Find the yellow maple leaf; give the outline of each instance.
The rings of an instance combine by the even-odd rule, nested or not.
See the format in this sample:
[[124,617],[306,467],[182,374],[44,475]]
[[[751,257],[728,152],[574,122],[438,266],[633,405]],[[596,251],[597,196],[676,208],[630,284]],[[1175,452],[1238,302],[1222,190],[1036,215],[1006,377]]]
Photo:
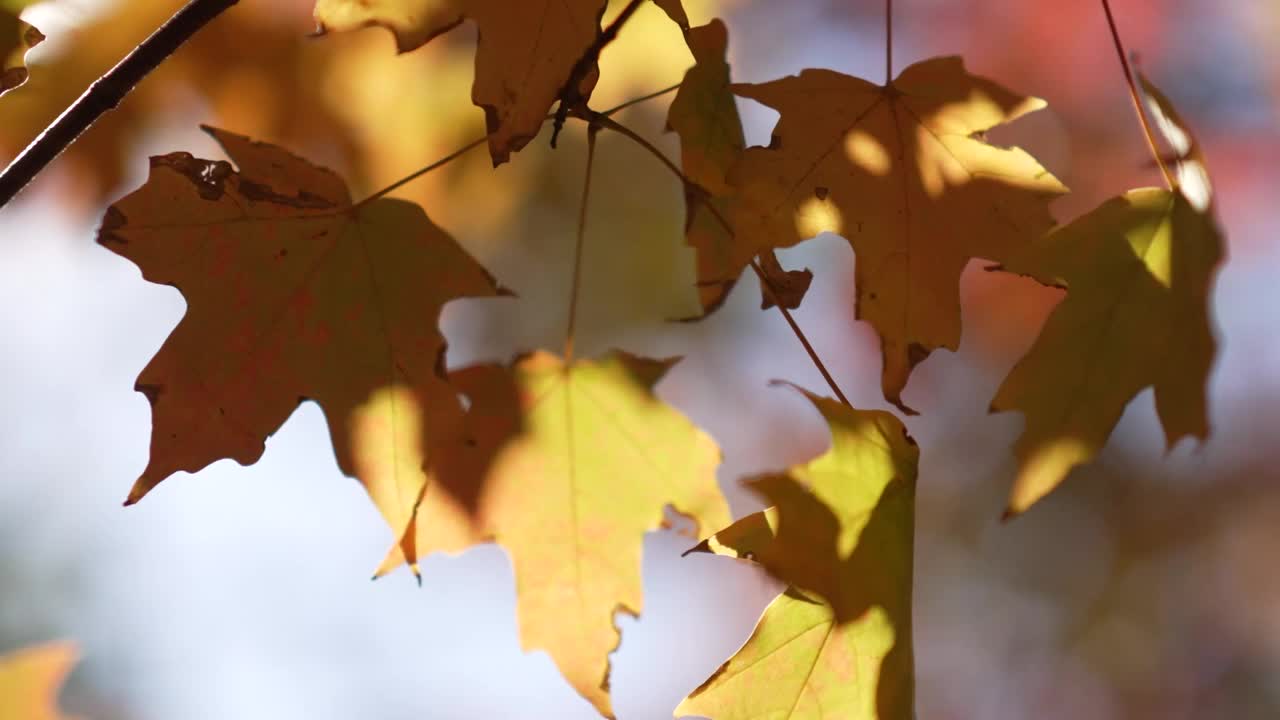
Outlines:
[[1008,514],[1020,513],[1060,484],[1073,467],[1090,461],[1104,445],[1129,402],[1148,385],[1154,387],[1156,407],[1170,449],[1183,437],[1208,438],[1206,385],[1216,350],[1209,308],[1213,277],[1224,256],[1223,240],[1212,214],[1212,196],[1202,154],[1167,99],[1144,80],[1161,126],[1180,157],[1174,189],[1133,189],[1052,232],[1003,267],[1066,287],[1067,296],[1049,317],[1036,342],[1003,382],[991,404],[992,411],[1019,410],[1026,416],[1026,427],[1015,448],[1019,467],[1008,505]]
[[748,642],[676,709],[676,716],[695,714],[719,720],[746,720],[766,716],[787,720],[830,717],[889,720],[910,719],[913,700],[911,617],[915,483],[919,452],[900,421],[888,412],[855,410],[834,401],[805,393],[830,425],[832,446],[824,455],[781,474],[764,475],[747,481],[750,487],[776,505],[746,517],[700,543],[694,550],[753,560],[793,586],[766,609]]
[[1044,106],[1043,101],[1013,93],[988,80],[968,74],[957,57],[926,60],[908,67],[886,87],[828,70],[812,70],[763,84],[732,86],[737,95],[759,101],[781,113],[770,147],[749,147],[728,177],[740,194],[731,218],[742,259],[770,248],[787,247],[826,231],[843,234],[856,252],[857,317],[871,322],[882,339],[882,387],[887,399],[909,413],[900,397],[912,368],[938,347],[957,349],[960,337],[959,276],[970,258],[1001,261],[1052,226],[1047,204],[1066,189],[1028,154],[1017,148],[995,148],[979,139],[982,132]]
[[101,244],[137,264],[148,281],[176,286],[187,300],[188,312],[138,378],[137,387],[152,402],[153,428],[150,461],[128,497],[133,503],[174,472],[194,472],[223,457],[248,465],[261,457],[265,441],[304,399],[316,400],[326,414],[340,469],[361,481],[399,538],[404,533],[423,487],[465,439],[458,432],[463,408],[443,374],[444,339],[435,323],[442,306],[453,298],[497,295],[501,291],[485,270],[413,203],[385,198],[352,207],[345,183],[337,175],[274,146],[207,127],[239,167],[177,153],[155,157],[147,184],[109,208],[99,235]]
[[0,657],[0,720],[59,720],[67,717],[57,710],[57,698],[59,691],[79,654],[74,645],[67,643],[53,643],[21,649]]
[[[478,502],[479,533],[459,524],[452,506],[425,498],[415,521],[418,536],[414,544],[421,556],[434,550],[455,551],[485,539],[493,539],[510,554],[515,575],[521,643],[526,650],[546,650],[568,682],[604,716],[613,717],[608,687],[609,657],[621,637],[613,621],[616,611],[639,616],[642,608],[641,557],[643,535],[662,526],[666,505],[694,521],[702,531],[728,523],[728,508],[715,480],[720,454],[715,442],[679,413],[653,396],[652,388],[673,363],[615,352],[602,359],[565,364],[559,357],[539,351],[518,361],[511,371],[489,365],[460,372],[480,374],[460,383],[469,396],[482,444],[518,424],[521,429],[494,454]],[[508,373],[513,393],[503,391],[499,373]]]

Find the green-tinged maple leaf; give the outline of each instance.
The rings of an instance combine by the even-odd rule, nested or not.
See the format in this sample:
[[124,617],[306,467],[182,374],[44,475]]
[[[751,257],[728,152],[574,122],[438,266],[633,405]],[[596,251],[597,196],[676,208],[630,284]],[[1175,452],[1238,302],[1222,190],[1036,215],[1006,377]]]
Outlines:
[[177,287],[188,301],[186,315],[140,375],[136,386],[152,402],[153,426],[150,461],[128,497],[133,503],[175,471],[194,472],[223,457],[248,465],[261,457],[265,441],[304,399],[316,400],[326,414],[340,469],[360,479],[398,536],[405,530],[422,487],[446,461],[458,441],[462,405],[443,375],[444,339],[437,328],[437,315],[448,300],[500,293],[491,276],[414,204],[386,198],[352,207],[345,183],[335,174],[273,146],[207,127],[237,166],[176,153],[152,158],[148,183],[108,209],[98,241],[138,265],[147,280]]
[[[745,139],[734,97],[730,89],[730,67],[727,63],[727,27],[717,19],[686,32],[686,40],[696,64],[687,71],[669,109],[666,129],[676,132],[681,142],[682,172],[695,187],[686,188],[686,235],[688,244],[696,250],[698,288],[704,316],[720,306],[753,256],[761,254],[761,266],[776,295],[787,308],[798,308],[812,278],[811,271],[785,271],[771,250],[754,248],[735,240],[720,218],[728,219],[736,194],[726,177],[745,149]],[[761,307],[769,307],[771,295],[765,291]]]
[[959,277],[971,257],[1002,261],[1053,225],[1047,204],[1066,189],[1029,155],[1019,149],[996,148],[980,140],[982,132],[1044,106],[1043,101],[1015,94],[988,80],[968,74],[958,57],[927,60],[910,66],[886,87],[827,70],[812,70],[763,84],[731,86],[735,94],[761,102],[781,113],[769,147],[749,147],[727,178],[741,196],[732,206],[737,262],[769,248],[790,246],[827,230],[845,236],[856,252],[856,317],[870,321],[882,339],[882,387],[887,399],[910,413],[900,398],[912,368],[938,347],[957,349],[960,337]]
[[3,64],[0,68],[0,95],[25,83],[30,74],[25,64],[26,52],[44,40],[44,35],[37,29],[19,18],[19,12],[26,6],[33,3],[26,0],[13,0],[0,5],[0,60]]
[[[392,30],[400,52],[411,51],[470,19],[477,27],[478,39],[472,101],[485,112],[490,152],[495,164],[502,163],[536,136],[578,61],[595,41],[608,0],[523,0],[514,3],[503,0],[317,0],[314,15],[321,30],[343,31],[375,24]],[[588,98],[599,73],[590,72],[579,89],[582,98]]]
[[887,412],[857,410],[805,392],[831,428],[831,448],[824,454],[785,473],[764,475],[748,480],[747,485],[775,506],[746,517],[703,541],[694,550],[753,560],[793,586],[768,607],[748,642],[678,708],[675,715],[702,715],[721,720],[824,718],[907,720],[911,715],[914,681],[911,644],[911,608],[915,485],[919,453],[900,420]]
[[642,609],[641,555],[643,535],[662,526],[666,505],[693,520],[702,531],[727,524],[730,513],[714,477],[721,457],[715,442],[651,391],[673,362],[644,359],[619,352],[566,366],[560,358],[540,351],[518,361],[511,370],[488,365],[462,371],[460,386],[468,396],[482,444],[522,428],[494,454],[477,507],[481,531],[474,533],[454,520],[456,512],[447,505],[424,501],[418,512],[416,550],[423,555],[433,550],[455,551],[486,538],[496,540],[510,554],[516,579],[517,609],[523,648],[547,651],[569,683],[603,715],[612,717],[608,686],[609,656],[620,640],[613,618],[619,610],[637,616]]
[[58,720],[68,717],[58,711],[57,697],[66,677],[78,658],[78,650],[70,643],[53,643],[23,649],[0,657],[0,720]]
[[1013,369],[992,400],[992,411],[1021,410],[1027,425],[1014,450],[1020,464],[1007,509],[1010,514],[1022,512],[1061,483],[1073,467],[1090,461],[1104,445],[1129,402],[1145,387],[1154,387],[1156,407],[1170,448],[1187,435],[1204,441],[1209,433],[1206,386],[1216,350],[1209,305],[1214,275],[1224,256],[1223,239],[1212,214],[1212,196],[1203,160],[1197,145],[1166,99],[1145,82],[1161,126],[1180,155],[1177,185],[1171,190],[1150,188],[1131,190],[1053,232],[1002,267],[1064,286],[1068,294],[1048,319],[1034,345]]
[[855,622],[839,626],[829,606],[791,588],[768,605],[747,642],[706,681],[679,704],[674,717],[699,716],[719,720],[820,720],[838,717],[847,720],[911,720],[913,692],[911,638],[881,606],[874,606]]

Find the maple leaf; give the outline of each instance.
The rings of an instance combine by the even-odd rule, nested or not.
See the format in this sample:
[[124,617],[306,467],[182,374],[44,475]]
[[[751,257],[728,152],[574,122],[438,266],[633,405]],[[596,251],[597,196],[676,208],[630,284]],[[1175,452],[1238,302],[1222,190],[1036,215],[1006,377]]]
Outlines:
[[19,18],[19,11],[31,3],[26,0],[13,0],[0,6],[0,71],[0,95],[25,83],[30,75],[25,63],[26,52],[46,38],[39,30]]
[[521,642],[525,650],[545,649],[569,683],[603,715],[613,717],[608,689],[609,656],[621,637],[613,621],[617,611],[639,616],[642,607],[641,554],[644,533],[660,528],[667,504],[705,530],[727,524],[730,514],[714,477],[721,457],[715,442],[680,414],[656,398],[651,389],[675,361],[643,359],[619,351],[597,360],[566,363],[551,354],[539,351],[518,361],[512,369],[483,365],[455,373],[469,398],[482,445],[497,437],[510,437],[493,456],[478,504],[479,532],[457,522],[454,508],[426,500],[418,511],[416,549],[421,556],[434,550],[457,551],[482,540],[494,539],[510,554],[515,575]]
[[1128,403],[1144,388],[1154,386],[1156,408],[1170,449],[1183,437],[1208,438],[1206,385],[1216,350],[1209,303],[1214,275],[1224,256],[1223,239],[1212,214],[1212,197],[1202,154],[1169,102],[1144,80],[1161,126],[1180,154],[1177,182],[1171,190],[1148,188],[1131,190],[1053,232],[1001,267],[1066,287],[1066,297],[1052,313],[1032,347],[1007,376],[991,403],[992,411],[1021,410],[1027,425],[1015,448],[1019,467],[1008,505],[1008,515],[1022,512],[1061,483],[1073,467],[1090,461],[1105,444]]
[[860,410],[805,392],[830,426],[832,444],[827,453],[786,473],[758,476],[746,485],[776,505],[748,516],[700,543],[694,550],[753,560],[793,586],[766,609],[749,641],[676,709],[676,716],[696,714],[719,720],[743,720],[765,716],[787,719],[833,717],[894,719],[911,717],[913,690],[911,615],[915,483],[919,453],[900,420],[886,412]]
[[175,471],[194,472],[223,457],[248,465],[261,457],[265,441],[304,399],[316,400],[326,415],[340,469],[361,481],[398,536],[403,533],[436,456],[448,452],[463,408],[443,375],[444,340],[435,323],[443,304],[458,297],[492,296],[501,292],[487,272],[414,204],[389,198],[352,207],[345,184],[337,175],[274,146],[206,127],[238,167],[177,153],[152,158],[148,183],[107,210],[98,241],[138,265],[148,281],[176,286],[188,301],[188,312],[138,378],[137,387],[152,402],[153,426],[150,461],[129,495],[131,504]]
[[761,102],[781,113],[769,147],[749,147],[727,177],[741,197],[731,207],[738,267],[749,257],[766,249],[790,246],[828,230],[844,235],[856,252],[856,316],[871,322],[882,339],[882,386],[886,399],[911,414],[900,398],[912,368],[938,347],[957,349],[960,335],[959,278],[969,258],[1003,259],[1053,225],[1047,204],[1066,189],[1025,151],[989,146],[979,138],[987,130],[1045,105],[1041,100],[1017,95],[990,81],[967,73],[958,57],[930,59],[908,67],[890,85],[882,86],[828,70],[812,70],[763,84],[733,84],[735,94]]
[[57,698],[59,691],[79,654],[74,645],[67,643],[52,643],[22,649],[0,657],[0,720],[56,720],[67,717],[57,710]]
[[[374,25],[386,27],[394,34],[400,52],[415,49],[470,19],[477,26],[478,38],[472,101],[485,112],[490,152],[495,165],[501,164],[535,137],[577,63],[595,41],[608,0],[529,0],[518,2],[492,0],[317,0],[314,15],[321,31],[340,31]],[[588,72],[577,90],[583,99],[589,98],[599,73]]]
[[[784,306],[794,309],[798,307],[812,279],[811,271],[786,271],[771,250],[758,250],[736,241],[721,219],[729,216],[731,204],[737,199],[735,189],[728,183],[727,174],[746,148],[742,126],[730,85],[730,67],[727,63],[727,27],[716,18],[706,25],[686,31],[686,41],[696,62],[686,73],[668,111],[667,130],[676,132],[681,142],[682,169],[684,177],[695,186],[686,188],[686,241],[696,252],[698,289],[704,317],[722,305],[743,270],[758,252],[761,256],[761,266],[772,287]],[[771,306],[770,293],[763,292],[762,309]]]

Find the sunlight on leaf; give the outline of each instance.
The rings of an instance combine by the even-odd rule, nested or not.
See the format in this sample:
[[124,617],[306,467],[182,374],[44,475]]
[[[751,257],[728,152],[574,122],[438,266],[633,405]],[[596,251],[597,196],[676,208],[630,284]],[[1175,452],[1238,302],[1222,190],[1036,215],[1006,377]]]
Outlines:
[[733,86],[734,92],[780,112],[770,147],[749,147],[728,176],[741,198],[731,207],[738,259],[769,249],[791,246],[838,224],[856,254],[856,315],[874,326],[881,338],[884,363],[881,386],[888,401],[911,413],[900,397],[913,367],[939,347],[956,350],[960,339],[959,278],[970,258],[1003,260],[1053,226],[1047,204],[1066,189],[1025,151],[993,147],[978,138],[982,132],[1044,106],[1043,101],[1014,94],[985,79],[967,73],[958,57],[930,59],[908,67],[887,88],[828,70],[812,70],[763,84]]
[[[613,716],[608,690],[609,658],[620,641],[614,617],[618,611],[638,616],[642,609],[641,552],[644,533],[661,528],[668,504],[703,531],[726,524],[730,514],[714,477],[721,455],[713,440],[653,394],[652,389],[673,363],[616,352],[598,360],[578,361],[569,367],[550,353],[538,352],[521,359],[510,370],[490,365],[459,370],[472,377],[458,381],[476,388],[468,413],[492,428],[520,423],[523,429],[500,445],[484,483],[477,514],[480,529],[471,542],[493,539],[509,552],[515,574],[521,642],[526,650],[546,650],[569,683],[603,715]],[[466,545],[458,535],[431,537],[441,518],[449,523],[450,508],[424,503],[418,514],[416,548],[421,556],[436,550],[454,552]],[[504,374],[514,393],[502,390]]]
[[[1225,254],[1223,238],[1212,213],[1212,196],[1194,202],[1178,187],[1171,191],[1151,188],[1132,190],[1053,232],[1005,265],[1004,269],[1067,287],[1067,296],[1048,319],[1036,342],[1003,382],[991,404],[992,411],[1021,410],[1027,424],[1014,449],[1020,465],[1006,513],[1019,514],[1060,484],[1073,467],[1090,461],[1105,444],[1130,400],[1146,387],[1154,387],[1156,407],[1169,449],[1188,435],[1203,441],[1209,436],[1207,381],[1216,353],[1210,306],[1214,276]],[[1160,107],[1163,126],[1178,130],[1169,142],[1189,154],[1179,161],[1179,178],[1189,177],[1196,192],[1208,192],[1210,184],[1199,180],[1205,165],[1193,138],[1164,97],[1147,82],[1146,89]],[[1199,169],[1185,172],[1186,162]]]
[[756,561],[793,586],[765,611],[747,644],[681,704],[676,715],[699,714],[718,720],[776,717],[781,719],[830,717],[910,719],[914,684],[910,641],[915,485],[919,452],[899,419],[886,412],[857,410],[806,392],[806,396],[826,419],[832,435],[831,448],[821,456],[786,473],[764,475],[748,480],[747,485],[775,506],[741,519],[692,549]]

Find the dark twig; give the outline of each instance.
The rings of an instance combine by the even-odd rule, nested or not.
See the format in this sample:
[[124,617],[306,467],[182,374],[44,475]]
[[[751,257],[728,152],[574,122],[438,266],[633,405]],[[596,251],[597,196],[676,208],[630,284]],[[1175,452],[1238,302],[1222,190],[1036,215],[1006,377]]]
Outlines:
[[6,204],[101,115],[116,106],[139,82],[211,20],[230,7],[239,0],[191,0],[115,66],[95,82],[0,173],[0,208]]
[[645,0],[631,0],[610,25],[599,34],[594,42],[577,62],[559,93],[559,105],[555,115],[551,143],[552,148],[556,147],[557,140],[566,120],[570,113],[585,110],[585,100],[580,89],[582,83],[588,74],[596,67],[601,53],[605,47],[615,39],[622,27]]

